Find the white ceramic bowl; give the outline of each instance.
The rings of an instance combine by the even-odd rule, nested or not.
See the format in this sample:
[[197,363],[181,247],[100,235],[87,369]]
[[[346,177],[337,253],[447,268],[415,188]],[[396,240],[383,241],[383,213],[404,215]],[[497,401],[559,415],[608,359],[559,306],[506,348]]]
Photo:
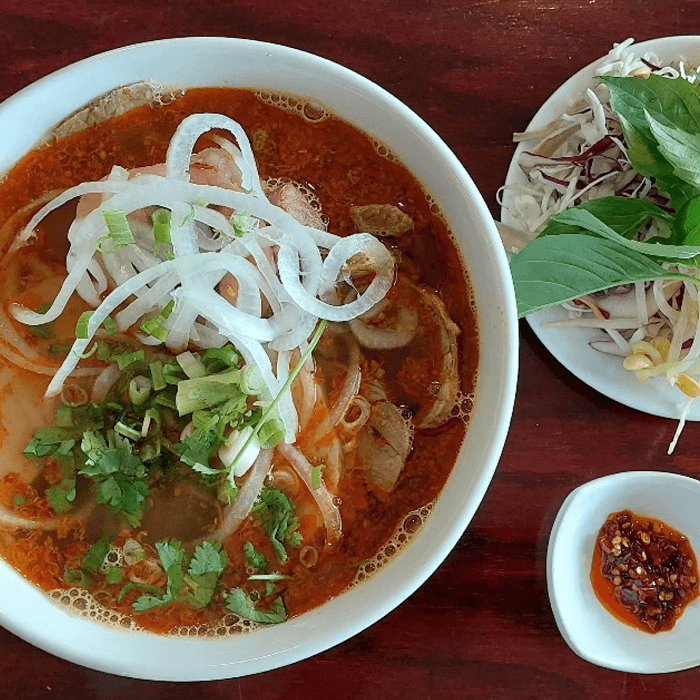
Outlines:
[[[629,407],[654,415],[677,419],[687,398],[662,378],[654,378],[643,383],[622,367],[622,358],[603,354],[590,347],[588,342],[598,335],[600,331],[583,328],[564,328],[548,327],[547,323],[567,318],[566,313],[559,307],[530,315],[527,319],[537,336],[559,362],[581,380],[604,395]],[[534,116],[527,129],[541,128],[564,112],[572,101],[581,96],[592,82],[597,68],[604,59],[600,58],[582,69],[568,80],[551,95]],[[654,52],[662,62],[667,63],[682,56],[693,66],[700,64],[700,36],[676,36],[655,39],[632,45],[631,50],[637,57]],[[523,142],[518,145],[507,174],[506,184],[527,184],[527,179],[518,164],[519,155],[532,144]],[[700,420],[700,402],[696,402],[690,409],[687,420]],[[504,207],[501,215],[504,223],[517,227],[517,223]],[[506,192],[503,203],[507,205],[512,193]]]
[[671,630],[654,634],[635,629],[612,616],[597,599],[590,582],[590,571],[597,534],[610,513],[628,509],[645,516],[661,520],[687,537],[697,557],[700,552],[700,480],[665,472],[623,472],[591,481],[574,490],[564,502],[555,520],[549,542],[547,561],[547,576],[550,601],[561,634],[575,653],[590,662],[607,668],[635,673],[662,673],[680,670],[700,665],[700,599],[691,602]]
[[474,287],[480,327],[480,362],[477,395],[468,433],[456,466],[441,497],[419,535],[371,579],[317,609],[282,624],[245,635],[213,640],[189,639],[123,631],[67,613],[0,561],[0,623],[21,637],[57,655],[92,668],[134,677],[185,681],[224,678],[256,673],[292,663],[335,645],[377,621],[410,595],[437,567],[460,537],[480,502],[493,475],[507,432],[514,396],[517,367],[517,329],[513,291],[506,259],[488,210],[467,172],[436,134],[409,109],[385,91],[360,76],[325,59],[280,46],[230,38],[187,38],[145,43],[95,56],[59,71],[26,88],[0,106],[0,173],[31,148],[45,131],[94,98],[118,86],[146,79],[184,86],[234,86],[255,87],[313,97],[386,144],[408,166],[438,202],[457,237]]

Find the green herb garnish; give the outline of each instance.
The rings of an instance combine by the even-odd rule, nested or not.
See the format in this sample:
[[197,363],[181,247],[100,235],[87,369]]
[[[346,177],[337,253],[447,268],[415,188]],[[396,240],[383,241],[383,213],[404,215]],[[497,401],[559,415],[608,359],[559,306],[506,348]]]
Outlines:
[[255,622],[265,624],[277,624],[285,621],[287,616],[285,606],[280,595],[273,602],[268,612],[258,610],[248,594],[243,589],[235,588],[230,591],[226,599],[226,606],[228,610],[242,618]]
[[295,506],[281,490],[275,488],[267,487],[262,490],[252,511],[268,535],[279,561],[283,563],[287,561],[288,557],[285,545],[296,547],[300,545],[302,540],[301,535],[297,530],[299,522],[293,514]]

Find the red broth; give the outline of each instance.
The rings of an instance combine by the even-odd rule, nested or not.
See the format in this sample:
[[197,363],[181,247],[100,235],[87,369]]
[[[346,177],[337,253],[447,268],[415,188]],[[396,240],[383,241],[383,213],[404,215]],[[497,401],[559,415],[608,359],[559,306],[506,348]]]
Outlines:
[[[7,222],[15,212],[46,192],[105,177],[114,164],[129,168],[163,162],[170,137],[184,116],[202,111],[224,113],[241,123],[252,141],[261,179],[287,178],[311,190],[319,201],[330,232],[346,234],[354,232],[350,206],[393,203],[414,220],[413,230],[388,242],[403,278],[437,293],[458,328],[460,393],[453,417],[437,428],[416,430],[413,449],[393,491],[385,493],[354,467],[338,484],[344,536],[337,546],[323,548],[322,536],[310,526],[307,544],[316,544],[321,555],[311,568],[300,564],[298,549],[276,571],[293,576],[279,585],[289,615],[297,615],[339,594],[355,580],[360,565],[375,556],[408,517],[399,547],[414,528],[416,518],[410,514],[436,499],[453,467],[465,433],[471,396],[475,388],[478,358],[477,326],[467,278],[447,226],[417,180],[379,145],[350,124],[331,116],[308,120],[296,109],[284,109],[248,90],[205,88],[188,90],[184,97],[157,109],[146,105],[32,151],[11,170],[0,186],[0,222]],[[89,525],[66,514],[57,531],[0,534],[0,553],[29,580],[46,590],[68,589],[64,569],[77,566],[95,537]],[[35,283],[37,258],[60,280],[67,247],[65,235],[74,207],[66,206],[42,225],[36,242],[13,257],[2,272],[7,281],[2,292],[2,311],[16,300],[34,308],[44,300]],[[362,370],[383,372],[391,400],[415,415],[439,378],[431,358],[440,353],[438,339],[426,336],[417,341],[423,346],[418,354],[365,351]],[[213,624],[225,614],[220,598],[203,610],[179,602],[144,613],[132,611],[133,594],[119,600],[120,585],[93,582],[89,589],[95,601],[152,631],[167,632],[182,626]],[[5,453],[0,493],[2,505],[27,518],[51,517],[43,489],[60,478],[49,465],[39,479],[27,480],[9,465],[10,456]],[[225,544],[230,563],[221,580],[223,587],[246,586],[247,573],[241,549],[247,540],[270,560],[275,558],[270,544],[250,517]],[[17,380],[40,396],[48,381],[47,377],[25,372],[0,359]],[[78,299],[65,314],[69,317],[51,342],[69,342],[75,319],[86,306]],[[26,342],[45,353],[48,343],[14,323]],[[15,217],[0,242],[6,251],[23,218]],[[144,530],[122,528],[115,537],[145,539]],[[146,582],[163,586],[164,576],[137,570]],[[47,356],[46,363],[57,366],[61,361]],[[301,516],[300,531],[306,530]]]

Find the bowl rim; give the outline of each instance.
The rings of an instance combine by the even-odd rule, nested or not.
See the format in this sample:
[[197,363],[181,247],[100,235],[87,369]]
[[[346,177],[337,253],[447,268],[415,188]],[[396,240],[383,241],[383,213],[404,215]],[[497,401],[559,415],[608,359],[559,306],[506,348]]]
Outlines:
[[[57,70],[22,89],[0,105],[0,122],[23,110],[63,82],[96,75],[112,63],[158,53],[204,48],[211,53],[218,51],[258,51],[275,60],[308,62],[350,88],[366,93],[400,116],[417,137],[429,143],[461,188],[471,215],[482,223],[480,244],[493,272],[493,288],[497,296],[494,318],[480,319],[480,375],[472,424],[457,461],[463,460],[470,433],[474,433],[476,422],[489,431],[489,442],[477,451],[481,466],[470,479],[471,498],[439,524],[435,517],[428,518],[416,540],[428,538],[435,544],[429,562],[418,565],[410,547],[403,549],[396,558],[361,586],[277,627],[257,630],[254,634],[260,645],[271,644],[273,634],[283,629],[287,648],[272,648],[254,658],[231,658],[232,639],[203,641],[211,653],[206,663],[191,656],[194,640],[121,630],[70,614],[1,561],[0,579],[23,588],[23,601],[38,605],[45,617],[42,625],[27,619],[19,605],[6,605],[0,596],[0,624],[25,640],[60,657],[94,669],[137,678],[180,681],[221,679],[261,672],[299,661],[344,641],[380,619],[413,593],[435,570],[458,541],[483,498],[494,473],[505,442],[514,403],[518,356],[518,331],[515,299],[506,258],[488,207],[461,163],[428,124],[386,90],[351,70],[313,54],[277,44],[228,37],[185,37],[144,42],[102,52]],[[395,580],[402,562],[401,583],[393,594],[385,595],[368,611],[351,610],[348,601],[360,589],[368,594],[352,598],[365,599],[385,581]],[[115,658],[102,651],[106,643],[130,650],[125,659]],[[340,618],[339,628],[320,628],[329,609]],[[500,345],[488,358],[482,343],[489,336],[499,339]],[[489,384],[491,408],[480,410],[487,401],[478,397],[484,383]],[[147,658],[156,646],[162,659],[155,669]],[[63,625],[64,636],[58,639],[53,626]],[[446,488],[436,502],[435,511],[441,510]],[[482,360],[491,364],[482,378]],[[477,307],[484,301],[475,289]],[[91,643],[84,642],[86,630]]]

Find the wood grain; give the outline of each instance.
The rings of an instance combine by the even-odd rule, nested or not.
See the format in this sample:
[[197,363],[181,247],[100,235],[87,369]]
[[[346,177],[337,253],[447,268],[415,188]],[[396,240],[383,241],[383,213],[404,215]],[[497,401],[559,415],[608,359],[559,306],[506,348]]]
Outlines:
[[[212,698],[268,700],[274,698],[464,698],[561,700],[698,697],[698,669],[664,676],[643,676],[613,672],[588,664],[573,654],[557,631],[546,594],[545,559],[548,536],[557,510],[570,490],[596,476],[629,469],[663,469],[693,475],[700,473],[700,425],[689,425],[673,457],[665,455],[675,424],[621,407],[599,395],[562,369],[523,323],[519,388],[510,434],[494,481],[468,530],[443,565],[415,595],[381,621],[340,646],[291,667],[244,679],[180,685],[137,681],[91,671],[56,658],[0,629],[0,697],[25,699]],[[238,36],[290,45],[338,61],[384,86],[430,123],[463,162],[496,215],[496,191],[502,183],[513,151],[511,133],[522,129],[545,98],[570,75],[608,50],[612,43],[633,35],[637,40],[698,31],[700,1],[674,0],[655,3],[632,0],[359,0],[347,4],[323,0],[257,0],[170,0],[154,4],[136,0],[26,0],[22,3],[0,0],[0,100],[44,75],[94,53],[145,40],[188,35]]]

